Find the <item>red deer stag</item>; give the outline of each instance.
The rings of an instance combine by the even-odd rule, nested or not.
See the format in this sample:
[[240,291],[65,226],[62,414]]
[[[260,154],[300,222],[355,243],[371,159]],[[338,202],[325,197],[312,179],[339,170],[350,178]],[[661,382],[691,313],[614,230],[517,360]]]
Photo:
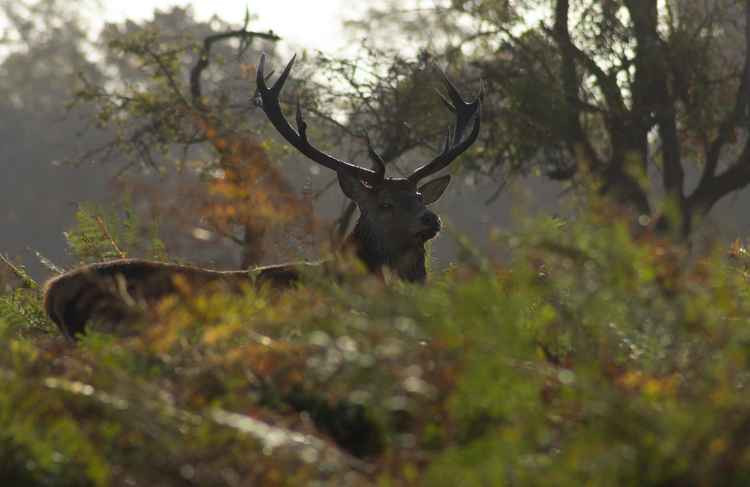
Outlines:
[[[362,261],[370,272],[379,274],[385,266],[405,281],[424,282],[426,277],[424,244],[438,234],[441,226],[439,217],[427,208],[441,196],[450,181],[450,175],[441,176],[418,186],[419,181],[445,168],[476,140],[480,127],[480,96],[470,102],[465,101],[450,81],[443,75],[449,99],[443,99],[456,117],[455,123],[449,130],[443,151],[430,162],[419,167],[407,178],[385,178],[385,166],[379,155],[370,146],[370,155],[375,163],[375,170],[337,159],[312,146],[307,138],[306,127],[298,102],[296,115],[297,129],[293,128],[283,114],[279,102],[279,96],[296,58],[290,61],[273,86],[267,87],[264,71],[265,56],[262,55],[257,71],[257,99],[272,124],[286,140],[308,158],[336,172],[341,189],[360,209],[359,220],[343,246]],[[93,317],[115,320],[123,319],[134,303],[150,303],[176,291],[178,281],[187,282],[193,289],[220,280],[234,287],[251,279],[259,285],[266,284],[281,288],[289,286],[299,278],[301,266],[316,264],[302,263],[285,264],[246,270],[219,271],[180,265],[133,259],[123,259],[80,267],[53,278],[46,283],[44,298],[46,312],[66,337],[73,339],[85,331],[86,322]],[[464,136],[472,120],[473,124],[469,135]]]

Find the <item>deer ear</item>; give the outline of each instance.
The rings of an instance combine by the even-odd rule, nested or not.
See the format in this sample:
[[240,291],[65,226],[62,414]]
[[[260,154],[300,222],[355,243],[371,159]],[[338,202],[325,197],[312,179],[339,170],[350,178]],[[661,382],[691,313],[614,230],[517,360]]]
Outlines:
[[339,185],[343,193],[350,199],[356,202],[361,201],[366,195],[368,190],[360,180],[356,177],[351,176],[343,172],[339,171],[337,173]]
[[451,177],[450,175],[446,175],[430,181],[421,186],[418,190],[423,196],[424,204],[428,205],[433,203],[439,199],[449,184]]

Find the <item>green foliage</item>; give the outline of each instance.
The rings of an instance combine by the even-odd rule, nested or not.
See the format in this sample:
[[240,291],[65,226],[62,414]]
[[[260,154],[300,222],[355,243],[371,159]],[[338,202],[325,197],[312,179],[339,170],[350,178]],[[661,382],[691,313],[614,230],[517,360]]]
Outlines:
[[[219,130],[223,135],[248,127],[247,100],[251,93],[247,87],[247,62],[257,62],[258,51],[246,53],[248,45],[261,39],[276,40],[276,35],[250,32],[215,17],[205,22],[195,20],[192,7],[174,7],[155,11],[151,19],[140,22],[129,21],[105,26],[98,39],[99,52],[111,76],[108,80],[88,78],[76,92],[72,104],[93,109],[95,125],[115,135],[111,141],[88,152],[85,159],[106,160],[116,153],[138,163],[129,167],[146,167],[165,173],[174,162],[195,164],[193,151],[212,141],[211,130]],[[234,47],[231,42],[212,42],[211,52],[204,52],[206,39],[227,33],[225,41],[236,39],[240,45]],[[264,45],[263,50],[270,51],[270,45]]]
[[21,334],[34,336],[34,335],[55,333],[56,331],[45,315],[40,299],[38,290],[32,290],[24,288],[17,288],[0,295],[0,318],[4,320],[10,328]]
[[300,287],[280,294],[250,287],[235,295],[218,286],[182,290],[112,333],[91,332],[74,348],[57,339],[17,333],[25,324],[2,308],[0,371],[4,394],[0,398],[0,477],[32,485],[180,485],[188,481],[201,485],[308,485],[314,481],[336,485],[729,485],[746,485],[750,477],[749,324],[748,253],[740,243],[701,259],[645,230],[637,239],[612,211],[601,209],[572,223],[547,218],[529,223],[523,231],[498,239],[497,244],[512,249],[513,261],[505,266],[477,256],[434,276],[428,286],[413,286],[354,273],[335,282],[320,271],[312,271]]
[[126,199],[122,210],[116,210],[89,203],[80,204],[75,216],[77,224],[75,228],[65,233],[65,237],[72,252],[82,263],[97,262],[136,255],[161,260],[166,259],[166,250],[164,244],[158,236],[158,221],[153,221],[148,224],[144,224]]
[[5,323],[20,336],[38,336],[53,333],[54,328],[46,317],[40,301],[39,286],[23,267],[14,263],[5,256],[0,255],[0,266],[7,268],[8,273],[13,276],[13,280],[19,283],[15,285],[9,284],[3,286],[4,282],[0,281],[0,301],[0,324]]

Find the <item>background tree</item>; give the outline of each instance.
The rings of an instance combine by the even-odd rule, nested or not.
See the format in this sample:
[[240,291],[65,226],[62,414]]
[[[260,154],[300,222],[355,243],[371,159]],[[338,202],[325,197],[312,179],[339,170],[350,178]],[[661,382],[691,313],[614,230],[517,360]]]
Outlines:
[[685,237],[721,198],[750,184],[750,141],[748,135],[750,4],[738,0],[686,1],[527,1],[482,0],[436,2],[429,7],[404,8],[402,2],[389,2],[385,7],[371,10],[366,20],[351,26],[368,31],[371,44],[402,48],[404,38],[417,48],[432,51],[442,61],[472,65],[475,84],[480,78],[486,81],[484,145],[474,150],[486,172],[501,178],[537,170],[553,179],[577,183],[593,181],[596,189],[655,221],[661,229],[672,228]]
[[[139,195],[129,201],[141,214],[146,210],[161,221],[170,253],[232,266],[262,261],[262,241],[267,229],[282,231],[280,226],[299,221],[299,234],[310,237],[311,207],[279,171],[279,165],[269,157],[266,139],[257,135],[250,79],[259,48],[271,50],[268,43],[249,49],[251,39],[276,40],[276,35],[250,32],[217,19],[198,23],[189,9],[176,8],[155,14],[151,21],[107,25],[96,40],[88,35],[92,28],[65,0],[41,0],[34,2],[5,2],[0,5],[7,26],[2,33],[6,54],[2,61],[2,86],[8,96],[1,103],[4,176],[0,182],[0,221],[4,225],[3,248],[16,257],[29,248],[67,266],[62,235],[74,222],[76,207],[82,200],[111,204],[124,192]],[[277,254],[298,256],[303,236],[288,244],[273,247]],[[28,267],[35,276],[50,271],[31,258]],[[249,190],[253,184],[267,187],[264,191]],[[281,258],[272,254],[269,261]]]
[[[98,82],[105,78],[103,72],[87,55],[93,48],[87,37],[88,27],[80,12],[84,10],[96,13],[96,5],[86,1],[73,8],[64,0],[38,0],[34,1],[1,1],[0,6],[3,57],[0,63],[0,135],[2,176],[0,180],[0,216],[2,251],[16,253],[28,246],[43,254],[58,257],[61,253],[61,236],[65,226],[72,223],[76,200],[101,200],[109,196],[108,180],[113,172],[105,167],[94,169],[88,166],[78,170],[58,163],[68,155],[81,151],[98,137],[95,130],[80,136],[93,117],[93,110],[84,106],[69,107],[72,93],[82,86],[79,74],[83,73],[88,79]],[[44,269],[38,262],[29,262],[31,271],[38,275]]]
[[201,174],[204,184],[194,185],[191,191],[185,191],[171,204],[160,203],[162,207],[171,207],[170,221],[198,225],[197,214],[213,234],[238,244],[242,253],[240,265],[245,267],[262,262],[264,255],[264,237],[269,226],[301,219],[309,235],[313,222],[311,205],[303,200],[269,157],[253,127],[254,109],[248,80],[261,48],[270,49],[269,43],[279,39],[274,34],[248,31],[248,16],[243,27],[235,28],[217,18],[205,23],[195,22],[189,9],[174,8],[169,11],[155,13],[153,20],[139,24],[108,25],[101,36],[108,61],[116,69],[115,82],[91,83],[77,94],[79,100],[93,103],[97,108],[100,123],[116,130],[117,134],[110,142],[97,146],[83,157],[103,161],[116,152],[130,155],[131,164],[162,172],[175,165]]

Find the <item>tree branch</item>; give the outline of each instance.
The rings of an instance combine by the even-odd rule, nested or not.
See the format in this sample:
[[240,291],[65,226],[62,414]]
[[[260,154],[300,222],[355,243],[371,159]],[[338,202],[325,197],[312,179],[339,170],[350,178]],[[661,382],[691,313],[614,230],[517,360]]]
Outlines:
[[706,159],[704,169],[699,186],[707,182],[710,178],[714,177],[719,163],[722,150],[732,137],[742,119],[747,117],[750,93],[750,2],[745,1],[745,57],[743,70],[738,88],[734,106],[732,110],[721,123],[718,135],[710,145],[706,153]]
[[198,60],[191,70],[190,75],[190,91],[192,100],[194,107],[202,111],[207,110],[203,101],[201,78],[202,74],[210,64],[210,52],[214,43],[226,40],[232,38],[238,38],[248,43],[257,37],[263,39],[274,41],[280,40],[280,37],[276,35],[271,31],[267,33],[255,32],[246,30],[246,26],[239,30],[229,31],[208,36],[204,39],[201,51]]
[[652,0],[626,0],[626,5],[633,23],[636,41],[636,68],[633,93],[633,114],[645,136],[649,129],[650,123],[649,119],[653,113],[662,144],[662,158],[663,164],[662,183],[667,194],[674,198],[681,204],[684,198],[683,190],[684,182],[684,169],[682,165],[681,146],[677,129],[675,99],[674,95],[670,93],[668,79],[668,63],[664,53],[665,47],[658,33],[658,5]]
[[30,289],[38,289],[39,285],[28,275],[24,269],[13,264],[9,258],[3,254],[0,254],[0,261],[6,265],[22,282],[24,287]]
[[[582,67],[595,77],[597,85],[601,91],[609,108],[618,116],[622,116],[628,112],[626,105],[615,79],[610,76],[591,58],[577,46],[573,43],[568,30],[568,37],[564,47],[572,54],[574,59],[580,63]],[[563,8],[567,9],[568,0],[558,0],[556,6],[556,15],[561,8]],[[554,40],[557,36],[555,31],[543,28]],[[567,20],[565,24],[567,31]],[[557,29],[557,19],[555,27]],[[562,7],[559,5],[564,4]]]
[[712,177],[701,183],[689,198],[689,208],[697,210],[705,215],[713,206],[717,202],[726,195],[734,191],[744,188],[750,184],[750,137],[746,142],[742,152],[730,169],[719,175]]
[[145,46],[145,51],[157,65],[162,74],[167,80],[170,87],[179,100],[181,104],[187,108],[191,108],[190,104],[184,96],[177,83],[171,71],[168,66],[166,66],[162,58],[163,54],[155,52],[149,46]]
[[750,106],[750,44],[750,2],[746,1],[744,6],[745,22],[745,55],[743,71],[733,109],[727,116],[719,128],[719,133],[708,150],[706,156],[706,165],[698,186],[689,199],[689,206],[703,213],[707,212],[723,197],[733,191],[744,188],[750,184],[750,135],[746,138],[744,147],[741,154],[729,168],[720,175],[716,175],[722,149],[729,141],[741,123],[748,120],[748,110]]
[[575,145],[579,145],[583,148],[585,155],[588,159],[588,164],[592,167],[601,167],[601,161],[581,125],[581,113],[579,101],[579,78],[577,73],[575,60],[577,56],[575,47],[570,35],[568,24],[569,20],[569,0],[557,0],[555,11],[554,37],[560,50],[562,59],[560,70],[561,74],[563,91],[566,107],[566,125],[568,134],[565,138],[572,141],[570,149],[574,155],[576,151]]

